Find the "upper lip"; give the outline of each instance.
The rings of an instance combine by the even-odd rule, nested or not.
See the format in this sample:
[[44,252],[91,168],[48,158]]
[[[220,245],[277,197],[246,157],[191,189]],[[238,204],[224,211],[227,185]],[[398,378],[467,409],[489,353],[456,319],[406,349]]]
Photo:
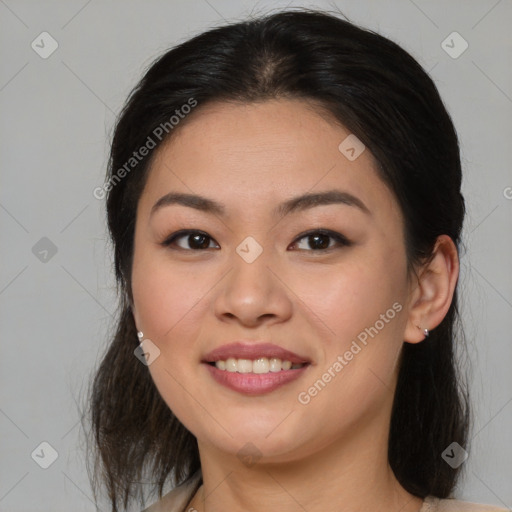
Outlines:
[[228,358],[243,359],[249,359],[254,360],[261,357],[276,358],[289,361],[295,364],[311,362],[307,357],[302,356],[274,344],[270,343],[256,343],[234,342],[235,343],[226,344],[219,347],[206,354],[202,361],[206,363],[215,362],[221,360],[227,360]]

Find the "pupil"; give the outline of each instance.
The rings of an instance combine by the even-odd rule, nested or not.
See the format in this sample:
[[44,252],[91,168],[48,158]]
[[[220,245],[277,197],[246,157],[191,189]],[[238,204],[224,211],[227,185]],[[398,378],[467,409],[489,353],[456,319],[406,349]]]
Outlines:
[[190,238],[189,241],[191,247],[202,248],[207,248],[209,244],[205,235],[190,235],[194,241],[201,241],[202,239],[202,243],[200,242],[196,244],[197,243],[190,243]]
[[[326,235],[311,235],[310,239],[311,238],[315,240],[315,243],[311,244],[310,245],[311,248],[315,248],[324,249],[328,248],[329,244],[329,237]],[[322,237],[324,241],[324,243],[321,243],[321,242]],[[319,241],[320,239],[320,243],[316,243]]]

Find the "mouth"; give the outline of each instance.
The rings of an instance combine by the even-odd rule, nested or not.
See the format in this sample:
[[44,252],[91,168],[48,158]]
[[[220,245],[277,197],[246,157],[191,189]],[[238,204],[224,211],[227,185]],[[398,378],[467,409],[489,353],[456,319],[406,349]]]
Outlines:
[[261,395],[267,393],[295,380],[305,373],[312,362],[307,358],[273,344],[265,343],[256,344],[252,343],[238,342],[222,346],[207,354],[201,362],[208,371],[209,375],[218,383],[234,391],[248,395]]

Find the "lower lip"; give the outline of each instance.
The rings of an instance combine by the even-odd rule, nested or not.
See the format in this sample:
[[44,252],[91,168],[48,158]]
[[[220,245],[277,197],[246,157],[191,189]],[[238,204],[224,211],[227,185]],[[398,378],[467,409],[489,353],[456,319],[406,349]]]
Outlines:
[[301,368],[292,370],[282,370],[279,372],[271,372],[263,374],[245,373],[231,372],[224,370],[220,370],[214,366],[203,362],[213,378],[219,383],[235,391],[249,395],[258,395],[268,393],[280,387],[297,379],[302,375],[309,365],[306,365]]

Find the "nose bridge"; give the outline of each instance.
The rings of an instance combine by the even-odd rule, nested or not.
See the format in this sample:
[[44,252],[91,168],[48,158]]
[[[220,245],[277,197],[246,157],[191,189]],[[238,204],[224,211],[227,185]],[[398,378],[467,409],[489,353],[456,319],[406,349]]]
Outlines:
[[[253,264],[256,260],[260,259],[260,264],[262,259],[268,259],[269,253],[269,248],[264,249],[263,245],[258,242],[257,239],[252,236],[247,236],[240,243],[236,248],[235,251],[238,255],[245,263],[249,265]],[[264,252],[267,254],[262,258]]]
[[231,270],[228,274],[221,292],[217,297],[215,307],[217,315],[235,317],[244,322],[253,323],[263,316],[280,317],[286,316],[291,309],[288,297],[280,282],[275,276],[272,267],[273,256],[271,248],[266,248],[252,236],[247,236],[239,243],[230,259]]
[[256,294],[268,293],[268,287],[272,285],[269,281],[269,272],[268,267],[271,261],[271,248],[265,247],[254,236],[246,236],[235,249],[235,254],[231,257],[233,268],[231,279],[231,284],[238,289],[238,293],[254,296],[252,300],[256,300]]

